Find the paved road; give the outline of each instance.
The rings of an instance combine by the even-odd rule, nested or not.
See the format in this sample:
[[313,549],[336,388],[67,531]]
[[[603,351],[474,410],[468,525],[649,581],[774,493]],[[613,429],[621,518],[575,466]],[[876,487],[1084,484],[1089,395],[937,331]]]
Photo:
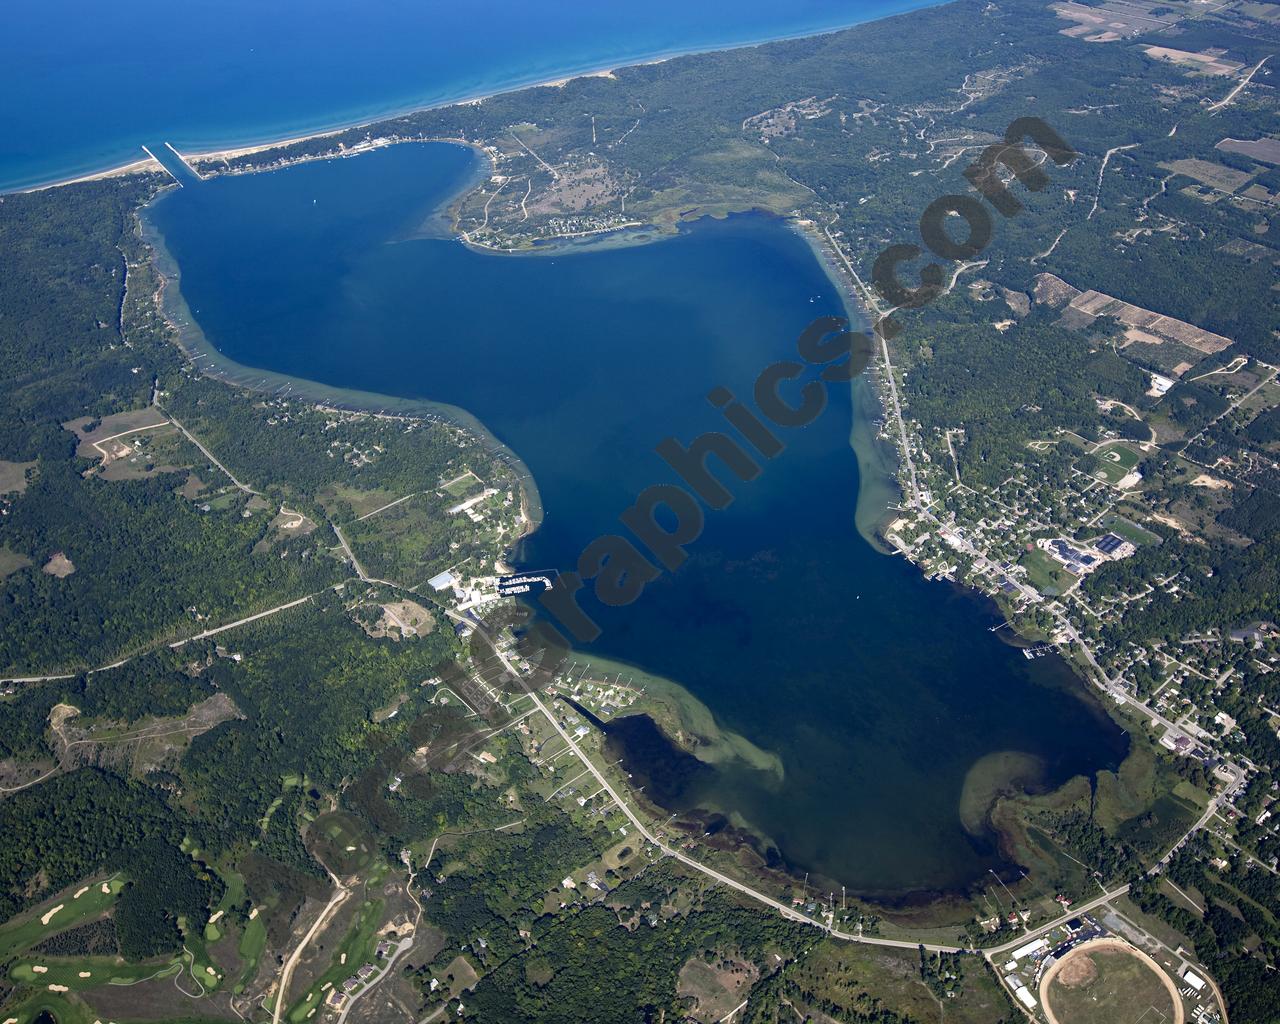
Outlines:
[[358,999],[365,995],[389,973],[398,959],[413,946],[414,940],[413,935],[400,940],[380,972],[369,979],[361,989],[351,994],[337,1018],[337,1024],[345,1024],[346,1017]]
[[[912,504],[921,508],[920,493],[915,466],[913,461],[902,415],[886,340],[881,334],[882,356],[894,414],[898,425],[901,442],[901,453],[907,469],[910,482]],[[851,275],[862,293],[862,301],[871,308],[878,322],[892,314],[893,309],[885,313],[873,291],[865,285],[850,261],[827,227],[823,230],[833,250]]]
[[[848,941],[913,950],[921,947],[919,942],[864,936],[826,927],[808,917],[798,913],[791,907],[667,845],[657,838],[623,800],[605,776],[581,749],[534,689],[526,689],[533,702],[601,787],[619,807],[640,835],[664,854],[736,891],[740,892],[777,911],[787,919],[821,928],[833,936]],[[496,645],[491,645],[503,665],[514,678],[523,681],[523,676]],[[926,949],[937,952],[962,952],[965,947],[923,943]],[[468,621],[450,609],[448,615],[459,621]]]
[[288,610],[309,601],[316,595],[312,594],[295,600],[223,625],[206,630],[200,633],[169,644],[170,648],[176,649],[188,643],[207,638],[248,623],[276,614],[281,611]]
[[[204,445],[201,441],[197,438],[180,422],[165,412],[169,419],[184,435],[188,440],[198,448],[213,465],[224,473],[239,490],[246,494],[255,495],[259,493],[237,479]],[[165,411],[157,404],[156,408],[163,412]]]
[[992,960],[999,955],[1010,951],[1082,914],[1095,909],[1128,892],[1131,887],[1127,884],[1078,906],[1057,918],[1029,930],[1017,938],[1001,945],[982,950],[988,960]]
[[1230,104],[1234,100],[1235,96],[1249,84],[1254,76],[1273,55],[1269,54],[1261,59],[1255,67],[1251,69],[1241,82],[1222,100],[1208,108],[1209,112],[1213,114]]

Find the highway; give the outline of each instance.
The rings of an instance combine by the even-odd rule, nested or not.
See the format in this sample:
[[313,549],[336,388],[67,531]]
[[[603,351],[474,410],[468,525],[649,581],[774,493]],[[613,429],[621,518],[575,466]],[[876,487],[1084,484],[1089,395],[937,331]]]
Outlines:
[[[883,334],[877,330],[881,342],[885,376],[889,389],[891,401],[901,440],[901,451],[908,473],[911,492],[911,503],[914,507],[923,509],[916,471],[903,419],[886,340]],[[832,248],[856,283],[861,293],[861,300],[874,312],[878,323],[884,321],[893,311],[883,311],[873,291],[865,285],[852,264],[827,227],[822,228]]]

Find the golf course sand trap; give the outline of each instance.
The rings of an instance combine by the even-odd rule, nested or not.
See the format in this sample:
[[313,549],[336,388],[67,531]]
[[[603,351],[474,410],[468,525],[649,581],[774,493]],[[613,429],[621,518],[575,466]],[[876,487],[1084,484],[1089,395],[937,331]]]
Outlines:
[[53,917],[55,915],[64,908],[65,904],[59,904],[44,914],[41,918],[41,924],[47,926]]
[[1106,938],[1085,943],[1069,952],[1046,971],[1039,985],[1039,997],[1049,1024],[1184,1024],[1184,1010],[1176,986],[1166,972],[1147,954],[1118,939]]

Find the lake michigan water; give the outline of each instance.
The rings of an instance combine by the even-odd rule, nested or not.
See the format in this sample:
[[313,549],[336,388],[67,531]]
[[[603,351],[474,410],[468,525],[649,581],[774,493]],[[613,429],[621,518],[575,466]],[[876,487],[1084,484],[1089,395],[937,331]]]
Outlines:
[[[840,297],[805,241],[779,220],[758,214],[695,223],[673,238],[642,246],[524,257],[481,255],[446,237],[424,237],[419,227],[476,169],[471,151],[448,145],[405,145],[353,159],[303,165],[270,174],[220,178],[169,194],[149,214],[181,269],[181,291],[208,340],[237,362],[342,387],[450,403],[474,413],[527,463],[540,489],[546,518],[519,554],[527,567],[569,569],[588,540],[618,530],[617,517],[646,485],[675,479],[652,450],[666,436],[686,441],[725,424],[704,396],[717,385],[748,397],[755,374],[776,360],[795,356],[795,337],[815,316],[842,312]],[[589,650],[679,682],[710,707],[721,724],[781,758],[783,777],[734,763],[691,775],[662,795],[674,806],[728,811],[767,837],[790,865],[882,897],[961,888],[1001,862],[990,836],[964,829],[958,806],[973,765],[999,752],[1019,751],[1037,764],[1042,786],[1117,765],[1128,747],[1124,736],[1056,658],[1030,661],[988,632],[999,620],[989,606],[947,584],[926,582],[911,564],[873,551],[854,528],[859,469],[849,442],[853,411],[850,390],[831,386],[829,407],[809,428],[785,432],[786,449],[750,483],[733,483],[734,503],[712,513],[685,566],[650,585],[640,600],[623,609],[590,608],[605,630]]]
[[9,0],[0,34],[0,191],[44,183],[141,159],[140,145],[166,139],[186,152],[275,139],[365,121],[391,112],[483,94],[581,72],[684,52],[817,32],[928,4],[935,0],[737,0],[732,4],[655,0],[643,4],[570,0],[487,0],[483,3],[447,3],[440,0],[228,0],[182,3],[142,0],[106,5],[99,0]]

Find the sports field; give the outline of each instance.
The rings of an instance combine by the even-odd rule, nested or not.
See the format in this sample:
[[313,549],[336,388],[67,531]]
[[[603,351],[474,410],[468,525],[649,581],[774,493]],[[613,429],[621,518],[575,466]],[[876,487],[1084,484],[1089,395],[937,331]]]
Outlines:
[[1125,943],[1112,939],[1103,939],[1077,948],[1050,967],[1041,980],[1040,997],[1050,1024],[1183,1024],[1184,1014],[1181,1000],[1172,981],[1149,957]]

